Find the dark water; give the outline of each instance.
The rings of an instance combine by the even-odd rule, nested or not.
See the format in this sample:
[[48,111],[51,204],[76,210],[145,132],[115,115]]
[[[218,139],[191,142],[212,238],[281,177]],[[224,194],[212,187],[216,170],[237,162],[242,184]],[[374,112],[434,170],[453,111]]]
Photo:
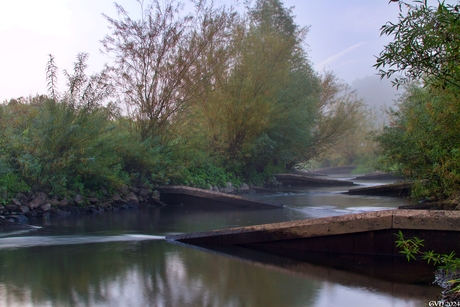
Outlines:
[[164,236],[171,234],[276,222],[357,212],[395,208],[405,202],[401,199],[348,196],[339,194],[340,188],[294,191],[283,191],[275,194],[254,196],[265,201],[285,204],[287,208],[271,210],[196,210],[190,206],[169,206],[159,209],[146,209],[87,216],[76,219],[72,218],[53,220],[32,231],[20,231],[0,234],[0,306],[249,306],[316,306],[320,307],[339,306],[411,306],[428,306],[428,301],[435,300],[440,288],[432,286],[409,285],[380,280],[357,274],[290,260],[257,252],[230,247],[219,251],[211,251],[166,241]]

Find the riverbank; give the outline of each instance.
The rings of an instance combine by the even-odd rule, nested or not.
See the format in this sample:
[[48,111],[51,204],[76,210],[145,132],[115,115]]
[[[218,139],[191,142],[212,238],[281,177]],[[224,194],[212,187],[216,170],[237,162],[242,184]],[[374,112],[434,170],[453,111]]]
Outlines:
[[[286,176],[295,176],[309,179],[309,186],[323,185],[328,186],[344,185],[348,183],[353,185],[355,183],[336,179],[335,175],[332,179],[313,177],[305,174],[279,174],[275,176],[282,176],[273,181],[278,185],[267,187],[256,187],[245,184],[234,186],[229,182],[224,187],[211,186],[207,189],[198,189],[190,187],[181,187],[182,189],[171,191],[162,196],[164,189],[174,186],[148,186],[144,184],[129,187],[125,186],[110,194],[105,190],[97,192],[90,192],[85,195],[79,193],[73,197],[59,197],[55,195],[49,195],[43,191],[32,193],[33,192],[18,193],[5,205],[0,205],[0,220],[15,224],[24,225],[32,224],[36,220],[45,220],[53,217],[74,216],[132,209],[141,206],[149,206],[162,207],[169,203],[174,203],[169,194],[176,194],[184,188],[193,190],[195,194],[201,191],[206,194],[213,193],[224,195],[236,194],[243,195],[253,195],[260,191],[266,192],[275,191],[284,186],[288,187],[292,186],[281,180]],[[373,186],[350,190],[347,194],[352,194],[356,191],[365,190],[367,195],[373,196],[378,195],[375,191],[379,186]],[[418,209],[417,206],[404,206],[404,209]],[[216,195],[209,198],[215,201]],[[446,209],[452,209],[452,206],[445,206]],[[351,175],[342,171],[342,175]],[[432,209],[440,209],[438,205]],[[314,183],[310,182],[315,179]]]
[[[225,228],[229,227],[266,224],[284,222],[277,220],[284,216],[286,221],[294,220],[312,219],[316,216],[308,213],[301,208],[286,204],[287,209],[271,210],[247,210],[240,208],[234,208],[221,210],[215,206],[199,207],[183,200],[183,204],[171,205],[160,209],[152,208],[143,208],[144,203],[139,203],[137,211],[136,207],[125,209],[116,209],[117,203],[111,207],[104,208],[104,212],[111,210],[116,210],[120,212],[102,214],[84,210],[81,205],[74,213],[83,215],[76,218],[53,218],[52,209],[48,210],[50,214],[50,221],[40,222],[34,225],[48,225],[52,227],[44,227],[42,232],[46,235],[52,228],[52,232],[61,231],[66,235],[70,225],[79,231],[85,228],[85,222],[91,221],[88,228],[93,232],[90,239],[94,240],[94,235],[99,236],[101,232],[94,232],[94,226],[107,232],[107,226],[116,220],[123,224],[144,225],[138,228],[144,231],[133,231],[131,226],[124,228],[119,238],[133,240],[123,237],[126,233],[130,235],[134,234],[166,236],[172,234]],[[332,204],[327,198],[340,196],[339,201],[341,205],[348,201],[353,202],[337,209],[342,209],[352,206],[357,206],[361,196],[346,196],[333,192],[337,190],[325,188],[327,196],[322,193],[301,193],[305,198],[304,204],[310,198],[315,198],[312,202],[327,207]],[[151,188],[151,192],[163,200],[166,194],[153,192],[157,189]],[[71,244],[72,239],[66,236],[61,239],[66,244]],[[257,193],[256,199],[264,200],[263,193]],[[362,196],[362,202],[377,201]],[[263,219],[258,218],[265,215],[271,217]],[[317,209],[311,209],[307,212],[320,211]],[[279,199],[275,203],[286,203]],[[295,194],[279,192],[279,194]],[[53,253],[58,249],[53,247]],[[53,236],[52,241],[57,241]],[[89,259],[87,254],[84,259]],[[271,189],[265,192],[275,191]],[[98,207],[98,203],[92,206]],[[42,241],[41,237],[36,240]],[[234,188],[234,192],[239,189]],[[314,191],[319,190],[314,187]],[[109,240],[114,239],[110,236]],[[75,202],[72,206],[76,206]]]
[[99,197],[94,194],[90,195],[86,195],[78,194],[73,197],[65,197],[51,196],[44,192],[31,192],[17,193],[7,205],[0,205],[0,221],[2,226],[23,225],[27,225],[31,223],[35,220],[42,220],[57,216],[64,216],[90,214],[113,211],[126,210],[143,206],[153,206],[160,207],[165,205],[160,199],[160,195],[158,191],[152,188],[145,186],[130,187],[124,186],[113,194],[109,196],[106,190]]
[[[32,223],[36,220],[45,220],[54,217],[75,216],[133,209],[143,206],[165,207],[167,204],[160,199],[160,190],[166,187],[151,187],[144,185],[130,187],[124,186],[111,195],[105,190],[101,191],[99,198],[95,193],[88,195],[77,194],[75,197],[59,197],[55,195],[51,196],[42,191],[33,193],[31,192],[17,193],[7,205],[0,205],[0,226],[7,227],[18,225],[28,225]],[[188,188],[194,190],[198,190],[214,194],[230,195],[231,194],[245,194],[256,193],[254,189],[250,188],[246,183],[238,187],[234,187],[231,183],[227,183],[225,187],[211,186],[209,190],[204,189]]]

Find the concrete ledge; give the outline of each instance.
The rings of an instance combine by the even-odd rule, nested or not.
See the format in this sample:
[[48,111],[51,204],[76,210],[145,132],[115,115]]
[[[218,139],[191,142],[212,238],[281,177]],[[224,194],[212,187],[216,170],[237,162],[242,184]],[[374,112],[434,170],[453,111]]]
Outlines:
[[400,183],[398,184],[391,184],[374,186],[368,187],[364,187],[351,189],[347,192],[343,194],[356,195],[361,195],[384,196],[388,196],[405,197],[409,196],[412,183]]
[[267,241],[285,240],[330,235],[334,235],[392,228],[393,210],[385,210],[358,214],[354,214],[296,221],[235,228],[170,236],[167,239],[193,244],[220,244],[233,245]]
[[340,176],[346,175],[350,175],[351,172],[356,169],[356,166],[352,165],[346,165],[348,166],[330,167],[325,167],[312,170],[314,172],[330,175],[342,175]]
[[209,208],[233,208],[266,209],[278,209],[284,206],[257,201],[241,196],[228,194],[190,187],[184,186],[160,186],[155,188],[160,192],[162,201],[169,204],[176,204],[185,203],[193,205],[203,205]]
[[355,184],[351,181],[340,180],[334,179],[328,179],[317,176],[312,176],[296,174],[274,174],[273,176],[279,181],[283,183],[283,185],[302,186],[351,186]]
[[451,231],[460,232],[460,211],[455,210],[451,211],[445,210],[394,210],[392,229],[428,230]]
[[353,179],[356,180],[367,180],[371,181],[390,180],[403,180],[403,178],[399,176],[392,173],[371,173],[369,174],[368,174],[356,176],[357,177]]
[[[396,210],[379,211],[322,218],[244,227],[169,236],[165,239],[178,241],[190,244],[206,244],[239,245],[268,242],[327,237],[360,233],[366,233],[384,230],[391,230],[394,234],[397,230],[448,231],[460,232],[460,211]],[[392,247],[394,244],[394,237],[390,236]]]

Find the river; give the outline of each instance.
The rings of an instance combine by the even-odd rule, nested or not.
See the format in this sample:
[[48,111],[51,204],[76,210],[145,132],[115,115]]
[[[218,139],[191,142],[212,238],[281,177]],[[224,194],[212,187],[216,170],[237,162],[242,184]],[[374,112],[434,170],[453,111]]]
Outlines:
[[306,263],[302,263],[258,252],[229,247],[229,250],[212,251],[166,241],[165,235],[285,221],[393,208],[405,203],[403,199],[397,198],[350,196],[341,194],[346,188],[335,187],[280,191],[276,193],[258,194],[253,198],[286,205],[284,209],[266,210],[226,210],[198,209],[186,204],[161,208],[150,208],[44,221],[35,229],[0,233],[0,306],[172,306],[220,306],[277,307],[281,306],[348,307],[364,306],[383,307],[397,307],[428,306],[428,302],[437,298],[440,288],[432,285],[411,285],[376,279],[371,277]]

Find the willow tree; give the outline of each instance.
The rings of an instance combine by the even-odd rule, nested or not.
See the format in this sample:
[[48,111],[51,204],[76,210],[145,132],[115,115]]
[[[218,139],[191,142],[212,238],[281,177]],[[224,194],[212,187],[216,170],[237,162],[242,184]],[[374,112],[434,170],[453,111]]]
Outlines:
[[321,162],[321,166],[333,166],[354,165],[358,166],[355,171],[366,172],[373,170],[377,159],[376,153],[378,149],[377,143],[372,139],[378,129],[383,129],[376,124],[385,116],[385,111],[361,106],[353,116],[355,119],[353,123],[351,131],[347,131],[322,154],[319,158],[315,158],[316,161]]
[[310,149],[305,151],[303,159],[306,161],[324,154],[337,143],[356,130],[359,126],[362,117],[365,111],[363,101],[359,99],[355,91],[351,90],[347,84],[342,82],[331,72],[325,72],[321,77],[321,91],[319,100],[317,105],[319,113],[315,121],[315,125],[312,131],[312,137]]
[[227,53],[225,69],[220,70],[212,80],[212,90],[195,105],[189,119],[189,131],[205,142],[206,149],[213,156],[220,158],[225,166],[231,170],[249,177],[254,173],[264,172],[268,167],[276,165],[283,168],[297,159],[299,150],[306,148],[316,110],[315,106],[319,92],[319,81],[312,69],[302,45],[308,28],[300,28],[294,23],[291,10],[285,9],[280,1],[259,1],[249,10],[248,19],[242,20],[233,29],[231,41],[224,47]]
[[[415,1],[416,6],[401,2],[407,8],[407,12],[402,12],[397,23],[388,23],[382,27],[382,34],[393,36],[393,41],[388,44],[380,54],[375,65],[382,77],[400,74],[404,77],[395,80],[396,86],[415,81],[407,86],[405,95],[401,97],[398,110],[392,113],[393,121],[375,138],[379,142],[381,158],[379,167],[383,170],[398,172],[405,177],[414,180],[414,186],[411,191],[414,198],[436,198],[443,199],[451,197],[456,198],[460,189],[460,144],[458,134],[460,123],[460,70],[459,66],[460,56],[460,5],[450,5],[440,1],[437,6],[429,6],[426,1]],[[424,84],[421,88],[418,84]]]
[[389,22],[381,27],[381,35],[393,36],[393,41],[386,45],[377,58],[375,65],[381,78],[397,75],[393,82],[397,86],[403,85],[415,81],[423,80],[431,85],[460,87],[460,69],[458,64],[460,60],[460,4],[452,5],[439,1],[437,6],[429,6],[426,1],[415,1],[414,5],[399,0],[400,12],[397,23]]
[[[111,68],[113,79],[119,92],[120,99],[125,103],[136,122],[144,139],[156,135],[164,135],[169,126],[175,122],[175,117],[179,115],[198,97],[203,94],[203,82],[208,79],[212,69],[204,69],[199,63],[209,46],[228,35],[227,28],[236,15],[224,7],[217,8],[203,0],[195,1],[195,11],[188,14],[184,11],[184,6],[181,2],[174,0],[159,1],[153,0],[144,8],[143,1],[137,0],[141,8],[140,20],[132,19],[129,14],[122,6],[115,4],[119,19],[114,19],[104,14],[112,29],[112,33],[103,39],[104,51],[115,59]],[[208,63],[211,67],[220,63]]]

